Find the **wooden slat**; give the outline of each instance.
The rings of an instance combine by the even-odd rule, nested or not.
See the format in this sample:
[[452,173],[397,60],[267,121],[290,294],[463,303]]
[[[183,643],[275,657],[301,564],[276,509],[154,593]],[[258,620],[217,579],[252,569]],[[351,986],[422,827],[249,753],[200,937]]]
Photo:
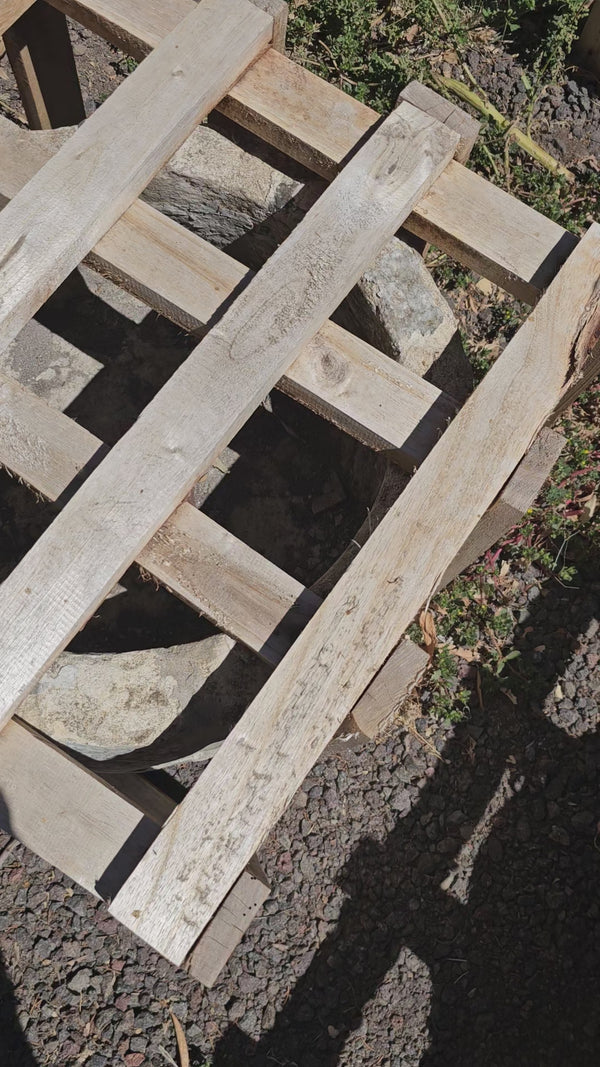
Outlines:
[[257,861],[252,860],[205,930],[191,954],[188,964],[190,974],[209,988],[214,985],[226,961],[237,946],[246,930],[270,893],[270,888],[263,871]]
[[[132,804],[60,750],[21,723],[15,721],[0,733],[0,775],[3,805],[8,823],[2,827],[15,836],[45,861],[57,867],[91,893],[98,895],[98,885],[108,868],[112,868],[112,893],[118,888],[120,874],[123,879],[155,837],[160,823],[146,816],[137,804]],[[117,871],[115,860],[124,851],[125,870]],[[170,805],[165,818],[175,806]]]
[[549,475],[565,444],[565,437],[553,430],[544,427],[506,485],[503,491],[481,519],[443,576],[437,590],[443,588],[502,538],[517,524],[536,498]]
[[43,0],[37,0],[5,34],[6,49],[30,128],[41,130],[77,124],[85,119],[85,111],[72,48],[65,16]]
[[182,504],[138,556],[138,562],[163,584],[225,631],[255,651],[267,662],[274,666],[280,661],[320,604],[320,598],[188,503]]
[[458,135],[404,103],[376,131],[205,338],[152,401],[135,424],[82,486],[0,589],[0,722],[5,722],[51,660],[68,644],[139,552],[208,467],[358,279],[363,270],[452,156]]
[[[196,0],[144,0],[92,0],[82,5],[78,0],[53,0],[55,7],[92,30],[135,58],[142,58],[182,21],[193,10]],[[269,13],[274,20],[273,48],[284,52],[288,9],[287,4],[276,0],[252,0]]]
[[[446,571],[437,587],[436,593],[479,559],[489,549],[500,541],[520,520],[539,494],[565,444],[565,438],[557,432],[546,427],[538,435],[497,498],[479,521]],[[352,732],[353,721],[362,734],[371,739],[379,737],[386,729],[399,706],[418,682],[430,660],[423,649],[404,639],[375,676],[353,709],[341,730]]]
[[422,462],[457,410],[457,402],[428,382],[332,322],[327,322],[277,385],[282,390],[374,450],[386,452],[391,460],[405,470],[411,471]]
[[[406,470],[411,470],[421,462],[456,410],[455,402],[431,384],[330,321],[321,329],[278,383],[278,387],[376,451],[387,451],[392,459]],[[86,261],[185,329],[201,335],[227,297],[252,275],[241,264],[142,202],[138,200],[98,243]],[[54,144],[38,134],[31,137],[0,116],[0,197],[11,198],[51,154]]]
[[578,244],[576,236],[476,174],[455,163],[449,169],[448,181],[443,174],[427,201],[423,201],[418,216],[414,213],[406,224],[412,232],[443,249],[461,263],[486,277],[524,302],[533,305]]
[[[140,776],[122,774],[111,778],[114,784],[109,785],[21,722],[13,721],[0,734],[0,776],[3,802],[0,806],[0,827],[95,896],[113,894],[154,839],[160,827],[176,807],[175,802]],[[256,860],[252,859],[209,926],[194,948],[189,969],[193,976],[207,986],[212,985],[269,893],[269,886]]]
[[[405,223],[407,229],[451,254],[464,265],[478,271],[520,299],[533,304],[573,250],[578,239],[557,224],[456,162],[443,175]],[[323,176],[331,179],[339,166],[381,116],[373,110],[279,54],[270,48],[236,84],[218,109]],[[144,56],[172,28],[190,0],[180,0],[167,4],[135,0],[51,0],[55,5],[136,56]]]
[[147,182],[255,57],[269,45],[273,20],[247,0],[204,0],[108,99],[3,210],[0,244],[0,348],[5,347],[34,313],[139,194]]
[[32,4],[35,0],[0,0],[0,36],[2,36]]
[[421,679],[430,661],[429,655],[419,646],[408,639],[403,639],[374,677],[352,709],[342,728],[344,730],[351,730],[354,724],[361,734],[371,739],[376,739],[385,731],[395,713]]
[[56,0],[54,6],[110,42],[127,54],[137,59],[144,57],[193,10],[195,0],[140,0],[85,0],[84,4],[76,0]]
[[454,158],[460,163],[466,163],[477,140],[481,126],[479,122],[459,106],[451,102],[429,87],[417,81],[412,81],[399,93],[399,100],[404,100],[447,125],[458,133],[460,138],[458,149]]
[[168,822],[152,848],[112,903],[110,912],[174,962],[182,960],[243,867],[281,813],[316,758],[433,589],[470,532],[500,490],[550,414],[574,369],[577,373],[600,326],[600,226],[593,226],[526,322],[517,333],[297,641],[246,712],[179,809],[177,819]]
[[101,442],[77,423],[58,412],[14,381],[0,373],[0,464],[50,499],[57,499],[99,449]]

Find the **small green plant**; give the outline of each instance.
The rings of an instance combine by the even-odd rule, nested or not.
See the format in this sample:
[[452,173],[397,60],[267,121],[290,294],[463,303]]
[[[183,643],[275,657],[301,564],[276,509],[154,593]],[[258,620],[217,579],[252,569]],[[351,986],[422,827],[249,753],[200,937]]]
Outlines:
[[400,90],[410,79],[427,76],[426,64],[407,49],[404,34],[411,21],[401,15],[386,19],[376,0],[308,0],[292,5],[288,33],[288,44],[296,60],[305,64],[322,76],[336,82],[349,94],[381,111],[389,111],[394,105]]
[[118,74],[124,76],[131,74],[138,67],[138,62],[134,57],[124,54],[119,57],[118,61],[111,63],[117,73]]
[[427,686],[431,694],[429,711],[436,717],[451,723],[460,722],[465,716],[469,706],[470,694],[468,690],[458,685],[458,675],[456,661],[449,648],[445,645],[440,645],[436,651],[434,657],[433,669],[427,679]]

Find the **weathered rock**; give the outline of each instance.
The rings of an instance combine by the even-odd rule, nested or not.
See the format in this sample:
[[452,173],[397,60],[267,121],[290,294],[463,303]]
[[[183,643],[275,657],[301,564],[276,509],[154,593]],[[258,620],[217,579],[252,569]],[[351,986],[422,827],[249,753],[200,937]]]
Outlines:
[[[25,700],[18,711],[21,717],[54,740],[94,759],[105,760],[152,745],[175,725],[195,696],[223,664],[233,645],[233,640],[220,634],[187,645],[129,652],[86,655],[63,653],[44,675],[34,691]],[[189,738],[187,753],[200,747],[198,732]],[[161,754],[157,753],[156,762],[161,762]],[[184,749],[179,736],[179,749]]]
[[338,317],[342,324],[397,361],[462,401],[473,388],[472,370],[463,348],[453,315],[445,299],[436,286],[419,253],[400,239],[394,238],[382,250],[344,303]]
[[144,193],[144,199],[162,212],[195,232],[218,247],[226,247],[282,208],[301,190],[302,186],[207,126],[200,125],[153,180]]

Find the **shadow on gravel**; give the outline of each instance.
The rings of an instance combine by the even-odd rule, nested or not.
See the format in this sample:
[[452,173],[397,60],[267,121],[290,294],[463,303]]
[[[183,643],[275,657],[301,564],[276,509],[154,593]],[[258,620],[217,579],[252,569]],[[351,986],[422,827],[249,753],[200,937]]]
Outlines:
[[361,1025],[365,1005],[380,992],[387,1024],[383,1023],[384,1049],[366,1031],[358,1062],[372,1065],[416,1063],[414,1047],[406,1046],[402,1031],[422,1005],[422,995],[411,989],[410,970],[396,971],[383,983],[404,947],[426,962],[432,982],[428,1046],[419,1067],[543,1065],[547,1067],[594,1067],[600,1062],[599,906],[600,848],[597,837],[600,736],[593,730],[578,737],[570,735],[543,714],[544,701],[576,651],[578,634],[584,633],[598,611],[600,584],[593,584],[574,594],[559,587],[534,603],[522,643],[522,656],[509,684],[520,696],[518,708],[500,695],[455,731],[432,778],[413,807],[382,843],[364,838],[345,867],[342,887],[349,894],[336,928],[320,946],[306,974],[297,983],[273,1027],[256,1043],[231,1026],[216,1048],[213,1067],[230,1067],[243,1063],[287,1067],[334,1067],[350,1034]]
[[[12,985],[6,973],[3,958],[0,954],[0,1067],[37,1067],[38,1061],[34,1056],[28,1041],[22,1031],[17,1018],[17,1008]],[[10,814],[0,792],[0,827],[10,834]]]

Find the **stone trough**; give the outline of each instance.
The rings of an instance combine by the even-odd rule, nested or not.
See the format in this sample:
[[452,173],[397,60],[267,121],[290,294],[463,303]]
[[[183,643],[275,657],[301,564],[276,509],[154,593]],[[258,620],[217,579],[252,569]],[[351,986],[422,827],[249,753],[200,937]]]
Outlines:
[[[20,716],[46,735],[107,770],[148,768],[187,759],[206,760],[263,683],[270,668],[165,592],[131,571],[69,648],[55,662],[20,708]],[[282,395],[274,392],[192,492],[192,502],[304,584],[326,591],[384,512],[406,478],[378,456]],[[74,416],[111,445],[192,347],[193,341],[107,281],[82,267],[0,358],[0,368],[53,405]],[[321,183],[260,145],[237,129],[200,126],[149,186],[145,198],[159,209],[256,270],[319,194]],[[437,290],[418,252],[396,237],[382,252],[338,311],[337,321],[460,399],[470,390],[471,377],[450,307]],[[3,475],[0,542],[3,572],[7,573],[51,519],[53,507],[34,501],[29,491]],[[15,129],[15,151],[24,138],[66,139],[70,131],[32,132]]]

